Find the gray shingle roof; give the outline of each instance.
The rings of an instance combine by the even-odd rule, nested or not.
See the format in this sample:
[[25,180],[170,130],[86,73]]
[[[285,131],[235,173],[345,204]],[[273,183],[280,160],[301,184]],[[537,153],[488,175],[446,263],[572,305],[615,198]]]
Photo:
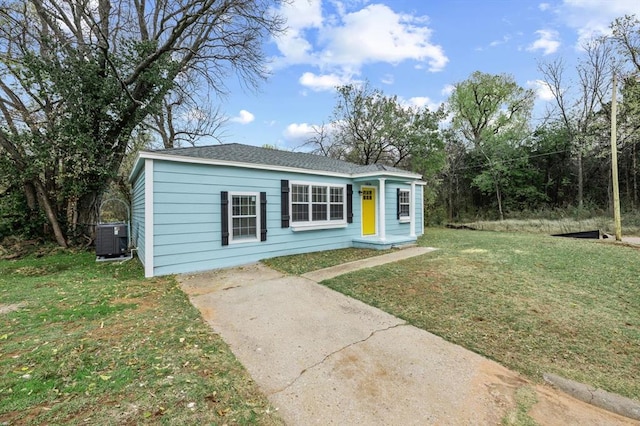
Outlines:
[[373,164],[364,166],[323,156],[307,153],[284,151],[242,144],[232,143],[226,144],[157,150],[153,152],[165,154],[198,158],[284,167],[350,174],[357,174],[383,172],[406,174],[414,174],[401,169],[380,164]]

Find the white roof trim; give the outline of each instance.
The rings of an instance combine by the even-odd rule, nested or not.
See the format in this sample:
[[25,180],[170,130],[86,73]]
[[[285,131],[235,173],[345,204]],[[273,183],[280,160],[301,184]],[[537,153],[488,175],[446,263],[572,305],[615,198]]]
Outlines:
[[240,162],[185,156],[181,156],[156,152],[141,151],[138,154],[132,170],[129,176],[129,180],[131,181],[139,168],[142,159],[147,159],[162,160],[198,164],[214,165],[255,169],[308,174],[350,178],[361,178],[385,176],[395,177],[407,179],[421,179],[421,175],[416,174],[409,172],[403,173],[384,171],[360,173],[345,173],[316,170],[312,170],[300,168],[279,166],[265,164]]

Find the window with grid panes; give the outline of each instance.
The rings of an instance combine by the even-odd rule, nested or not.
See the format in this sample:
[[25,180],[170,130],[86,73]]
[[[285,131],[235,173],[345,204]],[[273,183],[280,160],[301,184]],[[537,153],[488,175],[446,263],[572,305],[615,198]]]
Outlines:
[[314,184],[292,183],[290,192],[291,196],[291,217],[293,223],[310,223],[323,222],[327,223],[334,222],[344,222],[345,218],[345,186],[322,185]]
[[400,219],[406,219],[410,218],[410,191],[401,189],[398,194],[399,212]]
[[253,194],[238,194],[230,193],[231,227],[232,227],[230,236],[232,241],[254,240],[258,239],[258,216],[257,201],[259,196],[257,193]]
[[344,220],[344,189],[341,187],[330,187],[330,220]]
[[323,221],[327,220],[327,186],[315,186],[315,185],[311,187],[312,195],[312,221]]
[[310,205],[309,200],[308,185],[291,184],[291,194],[292,210],[291,214],[293,222],[304,222],[309,221],[309,215]]

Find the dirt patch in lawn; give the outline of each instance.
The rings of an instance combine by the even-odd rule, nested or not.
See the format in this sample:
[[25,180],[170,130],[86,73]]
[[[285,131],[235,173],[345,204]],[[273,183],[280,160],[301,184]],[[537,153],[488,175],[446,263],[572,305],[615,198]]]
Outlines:
[[10,312],[16,311],[20,309],[25,306],[26,306],[26,303],[22,302],[18,303],[10,304],[0,304],[0,314],[6,314]]

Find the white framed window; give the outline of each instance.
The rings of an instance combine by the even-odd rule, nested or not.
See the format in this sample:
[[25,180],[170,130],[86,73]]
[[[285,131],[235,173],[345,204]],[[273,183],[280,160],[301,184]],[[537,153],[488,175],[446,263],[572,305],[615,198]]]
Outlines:
[[231,229],[229,243],[248,242],[259,241],[259,236],[260,212],[258,207],[259,197],[259,193],[229,193],[229,214]]
[[328,205],[328,200],[327,193],[328,187],[323,186],[311,185],[312,199],[312,218],[311,220],[315,222],[320,221],[327,221]]
[[410,205],[411,207],[410,198],[410,191],[405,189],[400,189],[398,192],[398,219],[401,221],[409,221],[411,216],[410,211]]
[[344,220],[345,216],[345,197],[344,188],[340,187],[330,187],[330,206],[330,213],[329,220]]
[[291,224],[292,228],[304,229],[319,229],[346,226],[346,185],[334,185],[305,182],[292,182],[290,187],[291,217]]
[[293,184],[291,186],[292,222],[308,222],[310,217],[310,208],[309,185]]

